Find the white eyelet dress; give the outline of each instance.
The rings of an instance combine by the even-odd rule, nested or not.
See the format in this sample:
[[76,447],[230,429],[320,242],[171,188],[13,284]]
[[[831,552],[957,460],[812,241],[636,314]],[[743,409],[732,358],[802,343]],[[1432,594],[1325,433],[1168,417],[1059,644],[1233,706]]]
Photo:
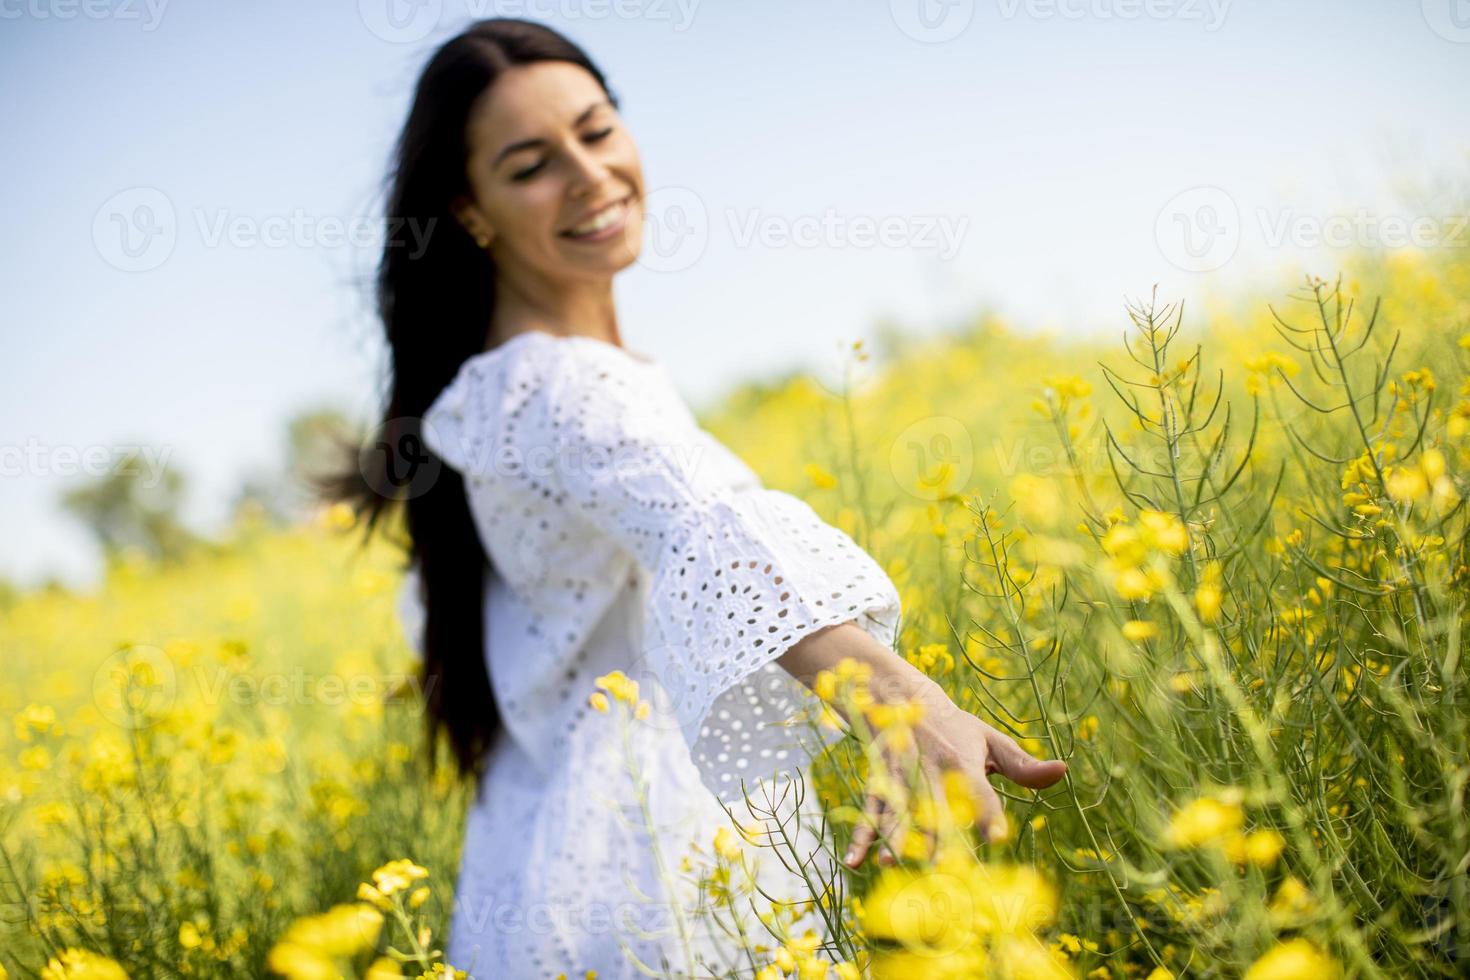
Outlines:
[[[723,804],[742,825],[754,822],[744,797],[791,817],[791,780],[801,780],[807,756],[843,733],[813,724],[820,702],[773,661],[800,639],[824,627],[854,621],[892,649],[901,612],[896,587],[873,559],[796,497],[763,487],[750,469],[697,423],[663,366],[593,337],[561,337],[533,330],[469,358],[424,415],[423,439],[435,456],[463,475],[472,516],[492,566],[485,601],[486,652],[494,696],[503,724],[467,823],[446,952],[449,962],[481,979],[579,977],[595,969],[599,980],[645,976],[635,958],[657,975],[698,977],[754,972],[743,943],[695,912],[701,894],[678,865],[686,855],[707,867],[716,830],[729,827],[766,892],[786,900],[808,897],[791,854],[743,842]],[[595,678],[618,669],[637,681],[651,713],[630,723],[632,757],[647,783],[645,807],[634,793],[617,716],[588,706]],[[816,799],[808,785],[797,846],[814,882],[830,881],[836,867],[815,830]],[[399,599],[406,635],[420,644],[423,609],[412,572]],[[742,922],[752,944],[771,939],[748,906]],[[816,913],[798,925],[826,934]]]

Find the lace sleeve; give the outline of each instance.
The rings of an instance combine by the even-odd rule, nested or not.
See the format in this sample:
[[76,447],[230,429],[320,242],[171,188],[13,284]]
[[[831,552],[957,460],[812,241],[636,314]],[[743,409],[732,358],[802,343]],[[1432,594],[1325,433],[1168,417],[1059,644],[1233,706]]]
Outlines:
[[422,661],[423,655],[423,634],[426,618],[420,591],[421,578],[416,562],[405,571],[396,604],[396,612],[410,650]]
[[567,504],[629,549],[649,572],[640,667],[657,678],[669,701],[653,708],[681,728],[704,783],[724,802],[739,800],[747,783],[799,765],[841,732],[813,724],[820,702],[774,661],[799,640],[824,627],[854,621],[890,649],[895,643],[900,610],[898,592],[881,567],[842,531],[822,521],[806,503],[787,493],[761,487],[732,490],[701,463],[713,437],[699,428],[670,387],[666,398],[637,364],[622,354],[579,350],[565,361],[547,389],[545,435],[556,461],[554,483]]

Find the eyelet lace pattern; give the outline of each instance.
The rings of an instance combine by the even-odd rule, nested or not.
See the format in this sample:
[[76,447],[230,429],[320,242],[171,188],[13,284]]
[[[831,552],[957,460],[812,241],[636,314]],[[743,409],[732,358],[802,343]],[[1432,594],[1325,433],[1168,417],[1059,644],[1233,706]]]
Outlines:
[[[617,906],[623,897],[660,895],[648,841],[609,811],[631,805],[615,720],[587,706],[596,676],[618,669],[638,681],[652,712],[636,725],[635,750],[661,821],[660,843],[676,862],[696,842],[707,852],[715,829],[731,824],[723,804],[747,821],[743,798],[801,778],[801,763],[842,732],[812,724],[821,702],[773,661],[799,640],[824,627],[854,621],[890,649],[896,640],[900,609],[895,585],[872,558],[795,496],[763,487],[751,469],[697,424],[663,367],[601,340],[530,332],[468,359],[424,415],[423,437],[431,452],[464,476],[472,517],[492,565],[485,602],[486,647],[496,702],[505,724],[467,826],[449,953],[465,958],[477,946],[485,977],[598,970],[599,977],[637,976],[619,946],[626,943],[650,964],[682,947],[670,927],[653,939],[632,940],[639,929],[558,922],[553,907]],[[409,572],[398,606],[407,637],[419,645],[424,618],[415,574]],[[802,887],[767,849],[749,848],[764,880],[797,898]],[[716,935],[705,950],[712,959],[739,953]],[[495,914],[499,904],[521,910],[519,925]],[[550,914],[542,929],[525,916],[538,908]],[[808,850],[821,856],[823,842],[809,837]]]

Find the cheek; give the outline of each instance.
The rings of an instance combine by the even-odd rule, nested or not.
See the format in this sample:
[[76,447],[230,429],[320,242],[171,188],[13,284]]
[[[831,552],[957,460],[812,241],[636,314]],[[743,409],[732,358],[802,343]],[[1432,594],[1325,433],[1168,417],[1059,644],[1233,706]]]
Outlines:
[[502,236],[509,242],[524,243],[542,240],[555,233],[555,224],[561,209],[561,195],[555,181],[544,176],[523,186],[513,185],[502,189],[494,201],[492,219],[501,230]]

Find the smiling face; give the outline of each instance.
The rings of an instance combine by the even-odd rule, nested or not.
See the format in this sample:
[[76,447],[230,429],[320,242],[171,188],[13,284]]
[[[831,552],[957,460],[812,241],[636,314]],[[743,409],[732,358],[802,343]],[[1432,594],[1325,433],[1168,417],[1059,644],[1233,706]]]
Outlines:
[[467,123],[468,156],[465,167],[473,199],[457,199],[453,213],[472,235],[489,239],[488,248],[502,279],[552,283],[608,277],[635,261],[641,248],[644,185],[636,144],[596,79],[576,64],[548,60],[507,69],[475,104]]

